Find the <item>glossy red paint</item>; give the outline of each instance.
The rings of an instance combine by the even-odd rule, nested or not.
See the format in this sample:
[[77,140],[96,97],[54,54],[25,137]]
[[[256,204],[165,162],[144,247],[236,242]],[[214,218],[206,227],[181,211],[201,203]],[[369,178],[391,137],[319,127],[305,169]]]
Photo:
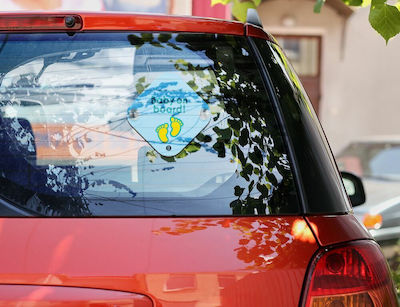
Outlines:
[[[275,217],[215,218],[104,218],[79,219],[7,218],[0,219],[0,244],[2,251],[8,251],[0,254],[0,284],[70,286],[124,291],[147,295],[153,299],[156,306],[173,306],[190,302],[211,306],[258,306],[267,301],[269,306],[298,306],[304,277],[311,257],[318,248],[317,243],[305,234],[310,232],[303,219],[298,217]],[[303,229],[295,224],[302,223]]]
[[145,296],[126,292],[92,289],[66,287],[17,285],[0,285],[0,306],[30,306],[63,307],[72,306],[77,307],[92,306],[111,307],[115,306],[138,307],[153,307],[152,300]]
[[[260,38],[275,42],[275,39],[261,28],[248,24],[232,21],[209,18],[154,15],[135,14],[100,12],[93,13],[83,12],[50,12],[30,13],[0,12],[0,32],[21,31],[22,26],[12,26],[18,18],[21,24],[27,25],[22,30],[27,31],[99,31],[145,31],[188,32],[213,33],[239,35],[245,35],[253,37]],[[74,16],[77,21],[79,21],[75,27],[69,29],[59,22],[60,17],[62,21],[63,16]],[[2,25],[11,25],[10,27],[2,26]],[[28,27],[30,22],[33,27]],[[46,27],[46,21],[49,25]]]
[[243,35],[243,24],[238,22],[226,21],[222,20],[194,17],[165,16],[157,15],[115,14],[108,13],[104,14],[95,13],[97,14],[88,14],[79,14],[82,16],[84,25],[82,30],[124,30],[153,31],[192,32],[213,33]]
[[316,216],[310,216],[306,217],[307,221],[315,225],[318,231],[317,238],[318,242],[321,246],[325,246],[343,242],[348,241],[362,239],[372,239],[370,234],[356,219],[351,213],[346,215]]
[[[22,13],[5,13],[1,12],[0,18],[8,18],[12,16],[24,17],[62,15],[80,15],[84,23],[80,31],[95,30],[102,31],[106,30],[119,31],[152,31],[189,32],[214,33],[238,35],[244,35],[244,25],[239,22],[214,19],[208,18],[153,15],[134,14],[101,12],[96,13],[80,12],[68,12]],[[43,31],[43,27],[39,30]]]

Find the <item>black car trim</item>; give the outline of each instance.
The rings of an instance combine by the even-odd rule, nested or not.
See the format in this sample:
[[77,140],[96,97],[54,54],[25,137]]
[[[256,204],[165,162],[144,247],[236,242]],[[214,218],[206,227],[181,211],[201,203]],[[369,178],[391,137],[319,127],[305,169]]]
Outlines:
[[271,103],[278,121],[278,125],[280,129],[286,148],[288,154],[288,158],[291,164],[291,168],[298,197],[300,202],[302,213],[306,213],[307,212],[306,208],[307,198],[305,194],[303,184],[299,172],[299,168],[294,149],[293,144],[286,127],[286,124],[280,104],[277,98],[275,90],[272,85],[272,81],[265,64],[255,43],[253,37],[247,37],[251,52],[252,52],[254,57],[257,64],[260,68],[261,77],[267,92],[270,97]]

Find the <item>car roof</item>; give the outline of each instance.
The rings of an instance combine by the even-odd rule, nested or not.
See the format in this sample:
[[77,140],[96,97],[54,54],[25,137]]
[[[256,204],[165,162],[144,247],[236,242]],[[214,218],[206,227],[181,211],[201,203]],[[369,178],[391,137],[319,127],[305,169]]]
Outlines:
[[[259,27],[251,24],[244,24],[240,22],[220,19],[190,16],[181,16],[154,14],[141,14],[121,12],[94,12],[72,11],[44,12],[34,12],[24,11],[22,12],[0,12],[0,22],[2,17],[40,17],[63,16],[69,16],[73,15],[78,16],[82,19],[82,26],[78,31],[135,31],[154,31],[183,32],[214,33],[232,35],[246,35],[266,39],[276,43],[272,36]],[[14,30],[0,30],[0,33]],[[35,27],[30,30],[35,32]]]

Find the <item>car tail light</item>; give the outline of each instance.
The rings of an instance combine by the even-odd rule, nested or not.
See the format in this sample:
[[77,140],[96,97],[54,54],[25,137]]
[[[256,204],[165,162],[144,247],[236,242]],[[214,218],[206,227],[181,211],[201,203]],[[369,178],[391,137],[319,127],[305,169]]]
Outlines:
[[29,31],[33,30],[35,31],[40,30],[44,31],[63,30],[78,30],[82,28],[82,19],[79,15],[63,14],[58,15],[21,15],[17,16],[11,15],[6,15],[0,16],[0,31]]
[[378,245],[373,241],[359,241],[342,246],[319,252],[315,258],[310,268],[310,274],[306,288],[305,307],[375,307],[398,306],[394,288],[386,261],[381,252]]
[[363,223],[367,229],[379,229],[382,225],[382,216],[379,214],[365,214],[363,219]]

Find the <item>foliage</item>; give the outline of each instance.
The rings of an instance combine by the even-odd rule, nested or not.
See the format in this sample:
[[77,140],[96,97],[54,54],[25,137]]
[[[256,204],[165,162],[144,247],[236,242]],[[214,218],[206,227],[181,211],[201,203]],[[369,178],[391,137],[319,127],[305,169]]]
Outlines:
[[384,0],[373,0],[371,4],[370,12],[369,16],[369,20],[372,26],[386,41],[400,33],[400,14],[399,7],[400,1],[398,1],[397,6],[386,4]]
[[[202,148],[207,151],[212,152],[223,158],[231,156],[239,165],[236,176],[242,178],[241,185],[235,185],[233,193],[236,199],[231,202],[230,206],[234,215],[247,215],[290,212],[286,197],[292,188],[292,176],[286,155],[282,153],[281,138],[276,127],[272,128],[271,119],[275,117],[265,106],[265,99],[261,84],[257,83],[258,78],[251,75],[238,74],[231,62],[231,57],[221,57],[220,51],[221,47],[231,46],[232,55],[238,62],[249,63],[250,52],[235,39],[212,36],[208,36],[209,45],[199,42],[196,35],[185,34],[176,36],[175,41],[172,37],[158,44],[159,37],[146,41],[142,37],[130,35],[129,40],[136,48],[140,48],[143,44],[149,44],[155,47],[171,47],[176,50],[182,50],[179,46],[183,46],[192,51],[203,54],[215,63],[211,66],[194,65],[184,59],[171,60],[176,70],[180,71],[191,79],[187,83],[211,108],[212,119],[208,127],[193,140],[187,147],[174,157],[161,156],[151,149],[147,154],[150,163],[160,158],[166,162],[175,162],[197,152]],[[253,74],[257,69],[248,69]]]
[[[187,84],[208,104],[211,117],[209,125],[178,154],[172,157],[162,156],[149,147],[146,157],[150,163],[162,162],[166,166],[161,170],[166,171],[173,169],[173,163],[194,155],[206,164],[208,158],[201,158],[209,153],[237,166],[232,174],[233,182],[226,185],[227,192],[226,205],[230,208],[233,215],[251,215],[282,214],[294,211],[290,208],[296,202],[289,202],[286,196],[293,190],[293,180],[280,133],[273,111],[266,103],[265,91],[249,49],[243,42],[243,38],[228,36],[208,35],[206,44],[195,34],[159,34],[143,33],[139,35],[130,34],[126,38],[136,51],[141,48],[166,49],[177,56],[170,60],[171,66],[185,76]],[[51,133],[49,154],[57,155],[58,148],[64,148],[74,155],[63,161],[41,165],[36,163],[37,152],[36,143],[40,145],[41,139],[34,136],[32,127],[29,121],[18,117],[14,115],[0,116],[0,145],[3,157],[0,164],[0,196],[5,195],[9,201],[38,215],[51,216],[89,216],[93,214],[91,205],[107,205],[109,198],[96,192],[105,188],[123,192],[127,197],[126,203],[133,203],[137,194],[121,182],[110,180],[108,176],[96,175],[97,171],[92,162],[100,157],[107,157],[105,152],[93,152],[88,149],[95,143],[88,134],[84,122],[77,125],[72,125],[54,114],[48,115],[50,122],[57,123],[60,129]],[[76,118],[88,118],[98,111],[90,105],[78,112],[75,108],[68,108],[60,89],[56,87],[45,94],[51,93],[55,100],[61,107],[65,107],[64,113],[72,115]],[[4,108],[21,107],[21,102],[17,98],[19,87],[9,87],[2,96]],[[133,95],[140,95],[149,85],[149,81],[142,75],[132,86]],[[210,60],[202,65],[185,59],[183,48]],[[117,132],[121,121],[126,122],[125,112],[123,117],[105,123],[110,130],[105,130]],[[25,82],[29,89],[35,85],[34,76]]]
[[293,250],[304,247],[304,242],[293,233],[294,224],[290,223],[286,220],[278,217],[273,219],[246,219],[238,218],[224,219],[216,218],[176,219],[172,220],[170,226],[160,228],[152,231],[155,235],[161,235],[183,236],[192,233],[206,230],[212,228],[216,231],[222,228],[230,228],[236,230],[236,234],[231,237],[233,239],[237,237],[238,241],[234,250],[238,260],[243,262],[248,270],[257,270],[261,268],[267,268],[280,267],[290,256],[285,257],[289,247]]
[[397,295],[399,298],[400,292],[400,267],[397,267],[397,269],[393,271],[392,272],[392,276],[395,286]]
[[[394,5],[388,4],[386,0],[342,0],[347,6],[362,7],[370,6],[369,21],[372,27],[385,39],[386,43],[395,36],[400,33],[400,0],[395,0],[398,2]],[[212,5],[219,4],[227,5],[228,3],[232,3],[232,15],[240,21],[245,22],[246,18],[246,13],[248,8],[255,8],[260,4],[261,0],[212,0]],[[313,11],[319,14],[326,0],[316,0]]]
[[396,244],[394,245],[389,245],[389,247],[394,249],[394,254],[390,255],[386,255],[384,251],[384,254],[388,262],[390,269],[395,288],[399,301],[400,299],[400,242],[398,239],[397,243],[391,242],[386,242],[390,244]]
[[260,5],[261,1],[262,0],[249,0],[245,1],[241,0],[212,0],[211,3],[212,6],[220,3],[221,4],[226,5],[230,3],[232,3],[232,14],[236,19],[240,21],[245,22],[248,8],[255,8]]

